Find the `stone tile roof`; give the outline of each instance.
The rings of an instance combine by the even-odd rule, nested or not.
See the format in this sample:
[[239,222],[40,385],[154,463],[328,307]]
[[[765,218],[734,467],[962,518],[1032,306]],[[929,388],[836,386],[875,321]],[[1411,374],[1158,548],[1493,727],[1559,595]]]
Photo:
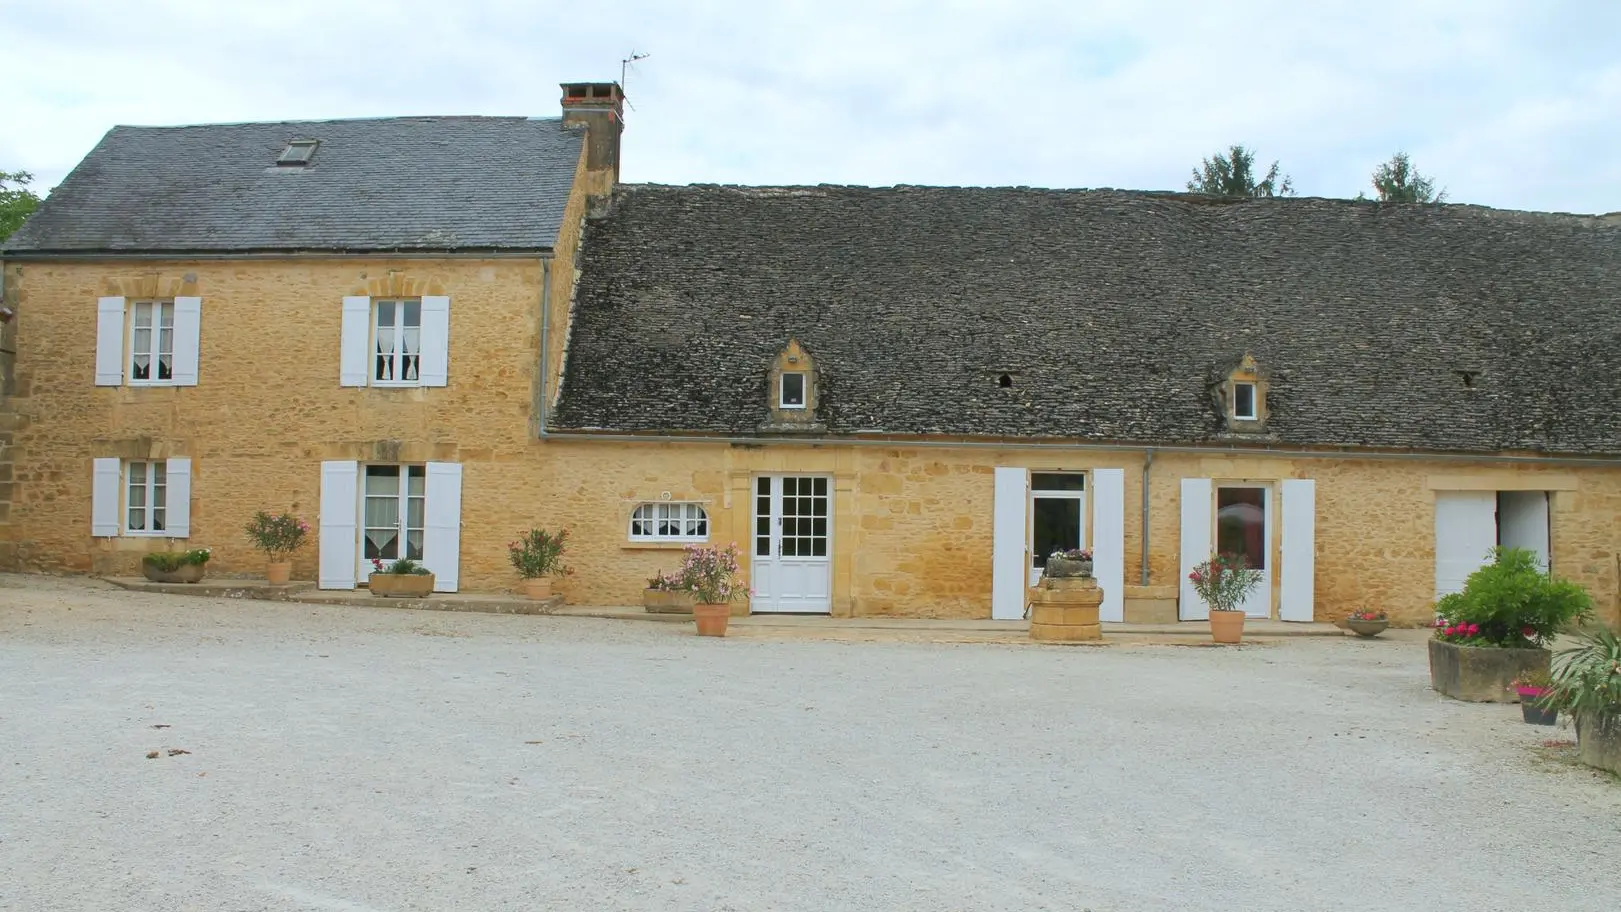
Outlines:
[[[1169,444],[1241,443],[1315,447],[1371,447],[1438,451],[1621,454],[1621,217],[1536,214],[1463,206],[1392,205],[1325,199],[1222,201],[1165,193],[949,188],[627,186],[588,224],[565,378],[555,428],[755,435],[766,417],[766,378],[772,359],[793,336],[815,357],[823,390],[817,416],[831,434],[959,435]],[[1266,434],[1238,436],[1227,430],[1211,391],[1247,351],[1271,377]]]
[[[584,138],[581,131],[563,128],[561,118],[483,117],[405,117],[167,127],[117,127],[110,131],[19,230],[2,244],[6,253],[142,253],[187,252],[537,250],[554,246]],[[307,167],[276,167],[276,161],[290,140],[315,139],[321,143]]]

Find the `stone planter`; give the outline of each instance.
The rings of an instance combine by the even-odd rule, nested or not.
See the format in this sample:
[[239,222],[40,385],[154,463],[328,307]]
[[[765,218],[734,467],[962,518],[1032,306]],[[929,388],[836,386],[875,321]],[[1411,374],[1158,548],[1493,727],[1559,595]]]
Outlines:
[[1064,558],[1050,556],[1043,570],[1043,576],[1047,578],[1059,579],[1080,578],[1091,578],[1093,574],[1093,560],[1072,560]]
[[148,580],[161,583],[181,583],[194,584],[199,582],[205,576],[205,564],[188,564],[182,565],[171,571],[159,570],[144,561],[142,565],[143,576]]
[[1100,641],[1099,607],[1103,598],[1103,591],[1091,577],[1044,577],[1032,595],[1032,602],[1029,635],[1033,641],[1057,643]]
[[368,576],[368,588],[374,596],[393,598],[425,598],[433,591],[435,578],[433,574],[405,574],[373,573]]
[[665,590],[643,589],[643,606],[648,613],[672,614],[691,614],[696,600],[692,592],[685,590]]
[[1535,648],[1519,649],[1464,646],[1431,638],[1429,642],[1429,660],[1432,689],[1441,694],[1461,701],[1511,703],[1519,702],[1519,694],[1510,687],[1516,679],[1534,672],[1548,673],[1550,654],[1548,650]]
[[1241,643],[1246,613],[1239,610],[1209,610],[1209,621],[1213,642],[1224,644],[1236,644]]
[[1347,619],[1345,623],[1347,628],[1359,637],[1368,638],[1376,637],[1389,627],[1389,620],[1367,620]]
[[1577,717],[1576,726],[1578,741],[1577,756],[1581,763],[1621,776],[1621,710],[1602,715],[1584,714]]

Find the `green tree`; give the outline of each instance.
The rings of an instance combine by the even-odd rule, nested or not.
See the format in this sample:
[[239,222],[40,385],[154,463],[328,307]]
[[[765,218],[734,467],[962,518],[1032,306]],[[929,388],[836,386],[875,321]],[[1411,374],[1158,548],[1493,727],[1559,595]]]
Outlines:
[[1381,202],[1430,203],[1443,203],[1446,199],[1446,190],[1438,190],[1433,179],[1422,174],[1413,167],[1406,152],[1397,152],[1389,161],[1382,164],[1372,173],[1371,181]]
[[[0,240],[3,240],[14,232],[37,207],[41,199],[26,187],[33,179],[33,175],[27,171],[10,172],[0,171]],[[15,184],[15,188],[6,186]]]
[[1202,167],[1192,170],[1192,179],[1187,184],[1188,191],[1215,196],[1241,197],[1295,196],[1291,178],[1280,173],[1279,162],[1274,161],[1261,179],[1257,179],[1253,151],[1239,144],[1202,161]]

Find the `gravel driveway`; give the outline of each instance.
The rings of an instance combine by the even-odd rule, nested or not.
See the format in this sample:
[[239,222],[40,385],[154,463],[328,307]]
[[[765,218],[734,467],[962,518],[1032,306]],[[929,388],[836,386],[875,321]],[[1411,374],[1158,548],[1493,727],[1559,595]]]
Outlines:
[[0,591],[0,908],[25,910],[785,909],[804,910],[1606,910],[1621,904],[1621,870],[1613,860],[1621,819],[1621,782],[1545,757],[1539,741],[1571,733],[1523,725],[1514,707],[1446,703],[1428,692],[1422,643],[1313,640],[1239,649],[1167,647],[1064,648],[752,639],[700,640],[676,625],[288,605],[123,593],[89,581],[7,576]]

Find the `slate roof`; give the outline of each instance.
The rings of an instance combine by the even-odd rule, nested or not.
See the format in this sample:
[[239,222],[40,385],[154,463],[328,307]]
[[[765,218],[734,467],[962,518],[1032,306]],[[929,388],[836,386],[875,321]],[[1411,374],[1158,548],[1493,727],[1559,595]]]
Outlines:
[[[6,253],[139,253],[200,252],[539,250],[554,246],[584,137],[581,131],[563,128],[561,118],[470,117],[416,117],[164,127],[115,127],[3,245]],[[274,164],[290,140],[316,139],[321,142],[308,167],[278,167]]]
[[[817,417],[830,435],[868,432],[1152,444],[1228,444],[1564,454],[1621,454],[1621,216],[1577,216],[1319,199],[1224,201],[1167,193],[949,188],[626,186],[587,228],[564,384],[552,425],[561,429],[756,435],[766,418],[766,372],[790,336],[799,339],[816,361],[823,388]],[[1271,374],[1268,432],[1256,438],[1228,432],[1210,391],[1247,351]]]

